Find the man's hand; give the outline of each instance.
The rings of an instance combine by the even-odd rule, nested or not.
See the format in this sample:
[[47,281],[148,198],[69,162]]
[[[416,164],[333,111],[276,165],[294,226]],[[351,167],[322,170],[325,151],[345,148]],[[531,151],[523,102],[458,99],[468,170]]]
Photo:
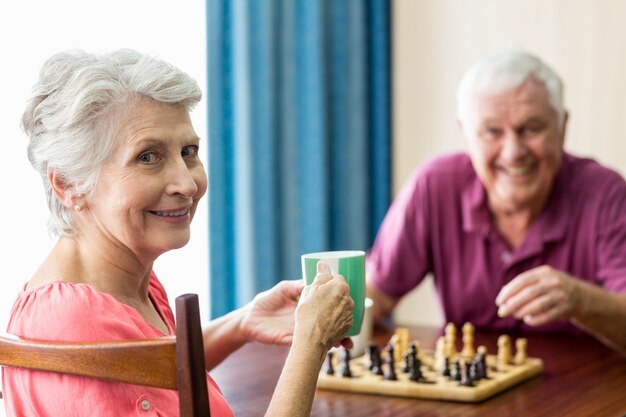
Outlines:
[[559,319],[569,319],[579,311],[581,306],[581,281],[573,278],[567,274],[545,265],[527,271],[519,275],[506,285],[502,289],[496,298],[496,303],[499,307],[498,314],[502,317],[511,315],[518,319],[523,319],[526,324],[533,326],[540,326]]

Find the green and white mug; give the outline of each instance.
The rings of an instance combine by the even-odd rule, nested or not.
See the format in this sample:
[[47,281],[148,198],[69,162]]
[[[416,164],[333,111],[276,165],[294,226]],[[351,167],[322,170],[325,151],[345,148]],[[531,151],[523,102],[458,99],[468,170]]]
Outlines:
[[346,335],[349,336],[354,336],[360,333],[363,321],[365,306],[365,251],[350,250],[348,251],[333,251],[310,253],[301,256],[302,270],[303,278],[306,286],[312,283],[317,273],[317,262],[322,261],[328,265],[331,270],[333,275],[339,274],[344,277],[350,288],[350,295],[354,302],[353,323]]

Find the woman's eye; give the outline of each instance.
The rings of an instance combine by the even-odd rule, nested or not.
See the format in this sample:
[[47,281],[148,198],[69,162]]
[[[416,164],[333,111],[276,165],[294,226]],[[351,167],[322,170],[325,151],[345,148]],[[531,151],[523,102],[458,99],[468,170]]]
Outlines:
[[198,146],[192,145],[191,146],[187,146],[182,149],[181,155],[184,157],[190,157],[194,158],[198,156],[198,150],[199,150]]
[[158,161],[158,156],[153,152],[143,152],[139,157],[140,162],[147,164],[149,164],[154,163]]

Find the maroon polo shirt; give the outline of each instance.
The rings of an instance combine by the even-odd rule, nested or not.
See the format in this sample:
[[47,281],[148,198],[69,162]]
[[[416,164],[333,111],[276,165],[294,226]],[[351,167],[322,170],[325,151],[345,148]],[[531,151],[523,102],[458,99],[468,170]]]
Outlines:
[[[495,299],[502,286],[524,271],[542,265],[548,265],[613,292],[626,292],[626,183],[620,175],[590,159],[581,158],[565,153],[551,196],[545,208],[535,221],[521,245],[512,251],[496,230],[487,207],[487,195],[466,154],[457,153],[434,159],[416,171],[393,202],[381,226],[367,259],[368,279],[383,292],[393,297],[401,297],[419,284],[427,273],[432,273],[445,320],[460,325],[469,320],[477,327],[501,330],[531,330],[528,326],[511,317],[498,318]],[[578,332],[573,325],[561,320],[532,330]]]

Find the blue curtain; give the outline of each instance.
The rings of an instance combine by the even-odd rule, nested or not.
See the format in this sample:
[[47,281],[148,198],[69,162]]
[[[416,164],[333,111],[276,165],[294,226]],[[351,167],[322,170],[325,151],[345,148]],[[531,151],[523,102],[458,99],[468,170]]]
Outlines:
[[390,0],[207,0],[208,102],[209,254],[211,317],[220,316],[250,301],[256,293],[272,286],[281,279],[300,278],[300,254],[313,251],[369,248],[390,201]]

